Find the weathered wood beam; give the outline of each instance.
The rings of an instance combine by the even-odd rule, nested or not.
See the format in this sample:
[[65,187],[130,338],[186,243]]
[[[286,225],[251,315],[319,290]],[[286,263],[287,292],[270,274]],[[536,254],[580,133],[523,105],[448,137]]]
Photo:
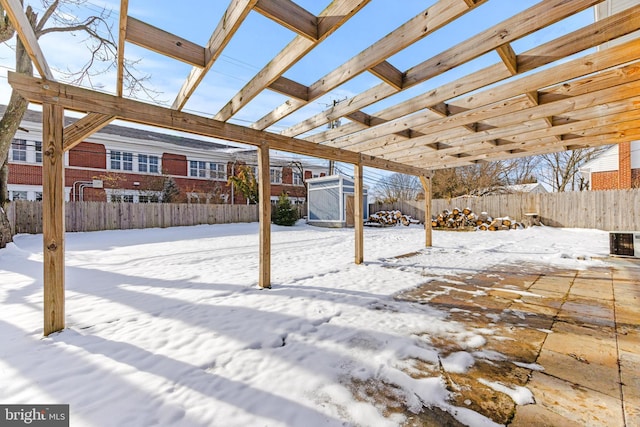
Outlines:
[[[310,85],[310,101],[317,99],[344,83],[385,60],[408,46],[432,33],[472,9],[456,0],[441,0],[405,23],[340,66]],[[289,100],[254,123],[252,127],[258,129],[264,129],[306,105],[302,102]],[[289,135],[298,135],[305,132],[287,129],[284,134]],[[396,94],[397,89],[384,83]],[[481,0],[477,3],[482,3],[486,0]]]
[[[404,73],[403,88],[407,89],[452,69],[491,51],[502,45],[516,40],[602,1],[603,0],[577,0],[570,2],[563,0],[545,0],[534,6],[471,38],[466,40],[451,48],[411,68]],[[341,104],[331,111],[321,113],[305,121],[305,126],[294,125],[281,133],[291,136],[299,135],[327,123],[327,115],[331,114],[338,117],[363,108],[398,92],[386,84],[381,84],[363,92]],[[290,113],[295,106],[285,104],[278,108]],[[265,118],[282,118],[280,113],[274,112],[268,114]],[[311,84],[310,89],[310,95],[312,100],[316,89]],[[319,81],[324,86],[329,79],[328,75]],[[261,128],[265,124],[271,124],[276,121],[267,121],[256,127]],[[342,70],[341,74],[352,76],[349,70]],[[503,70],[508,77],[512,76],[507,70]],[[466,8],[466,6],[459,3],[454,3]],[[454,4],[448,5],[453,10]],[[448,9],[442,13],[449,13]],[[505,64],[500,64],[503,69]]]
[[[264,89],[269,86],[315,47],[329,36],[372,0],[333,0],[318,16],[318,38],[314,42],[303,36],[298,36],[281,51],[248,83],[213,117],[217,120],[226,121],[252,100]],[[302,102],[293,100],[298,103]]]
[[[272,149],[354,164],[360,160],[359,153],[325,146],[298,139],[249,128],[141,102],[56,82],[52,82],[12,72],[8,72],[8,78],[10,85],[25,98],[34,103],[55,103],[73,111],[90,112],[111,116],[127,121],[170,129],[256,146],[261,146],[266,140]],[[425,170],[370,156],[364,156],[362,160],[363,165],[385,170],[419,176]]]
[[160,29],[130,16],[127,19],[126,40],[134,44],[161,54],[201,68],[205,67],[205,48],[183,38]]
[[[518,70],[520,74],[527,72],[630,33],[640,28],[640,5],[638,5],[570,33],[529,50],[518,55]],[[501,62],[470,74],[466,76],[373,114],[388,121],[419,111],[429,105],[434,105],[512,77]],[[343,146],[330,140],[361,130],[348,123],[338,128],[316,133],[304,139],[314,142],[324,142],[336,146]],[[365,102],[360,100],[363,96],[353,98],[358,106],[351,107],[344,103],[335,109],[334,115],[344,115],[364,107]],[[322,123],[318,118],[326,114],[326,112],[308,119],[304,123],[316,123],[319,127]]]
[[231,1],[224,14],[211,36],[205,48],[205,67],[194,67],[183,84],[173,103],[171,108],[177,110],[181,110],[185,105],[199,84],[221,54],[235,33],[254,6],[258,0],[231,0]]
[[304,101],[308,100],[309,96],[309,88],[306,86],[282,76],[281,76],[268,86],[268,88],[276,92]]
[[403,85],[403,73],[387,61],[383,61],[368,69],[370,72],[397,90],[401,90]]
[[0,0],[0,3],[6,12],[23,44],[28,55],[41,76],[49,80],[55,80],[44,55],[41,49],[34,31],[26,15],[23,10],[22,2],[18,0]]
[[126,34],[127,27],[128,9],[129,0],[121,0],[119,20],[119,30],[117,54],[117,73],[116,92],[119,97],[123,96],[124,76]]
[[318,40],[318,18],[297,4],[290,0],[259,0],[256,4],[254,8],[257,12],[304,37],[314,41]]
[[518,74],[517,55],[509,43],[496,47],[496,51],[507,68],[509,72],[513,75]]
[[356,163],[354,166],[354,217],[355,239],[355,264],[362,264],[364,260],[364,222],[363,218],[364,214],[364,209],[363,174],[363,168],[361,163]]
[[271,288],[271,204],[270,197],[271,193],[270,184],[270,167],[269,144],[266,142],[258,146],[258,155],[259,217],[259,277],[258,284],[260,288]]
[[[563,125],[555,126],[551,129],[545,128],[517,134],[500,139],[500,144],[496,145],[483,142],[452,147],[437,153],[440,158],[465,153],[470,154],[472,157],[489,153],[499,152],[516,149],[528,149],[537,145],[539,141],[552,141],[561,142],[566,140],[565,135],[572,135],[572,138],[577,138],[633,129],[640,125],[640,109],[631,109],[615,114],[609,114],[602,116],[596,116],[592,119]],[[626,102],[630,109],[632,104],[640,102],[640,98],[635,97]]]
[[[590,110],[591,116],[586,119],[598,118],[605,115],[602,106],[606,105],[610,113],[616,112],[616,107],[612,104],[620,103],[626,111],[634,109],[633,102],[627,100],[634,97],[640,89],[640,72],[623,79],[611,82],[612,87],[575,96],[535,107],[520,109],[508,107],[501,110],[503,114],[493,111],[489,112],[490,108],[484,109],[482,113],[475,111],[480,114],[487,113],[495,117],[501,117],[505,124],[498,128],[491,129],[472,135],[459,137],[454,140],[439,140],[450,146],[441,152],[466,152],[475,144],[495,139],[526,138],[532,131],[539,131],[549,135],[560,135],[563,128],[559,126],[548,127],[546,120],[549,116],[566,114],[571,115],[574,111]],[[422,150],[421,146],[432,141],[432,137],[426,137],[422,144],[416,144],[411,147],[403,147],[401,143],[396,145],[393,150],[386,150],[383,157],[399,162],[414,164],[408,160]],[[578,127],[578,123],[570,123],[566,126]],[[415,138],[416,142],[423,138]],[[372,154],[380,153],[374,150]]]
[[63,149],[67,151],[74,147],[87,138],[107,125],[116,118],[113,116],[109,116],[101,114],[90,113],[72,124],[64,128]]
[[424,208],[425,214],[424,226],[425,226],[425,247],[432,247],[432,188],[431,175],[422,175],[424,176],[419,176],[419,178],[423,188],[425,200],[425,204]]
[[[464,160],[478,160],[488,158],[495,153],[508,152],[519,150],[524,152],[551,144],[565,144],[569,140],[580,138],[591,138],[631,131],[635,129],[640,129],[640,109],[636,106],[634,110],[598,117],[580,122],[557,126],[551,129],[540,129],[518,134],[500,140],[500,144],[494,144],[487,141],[455,147],[430,154],[412,156],[411,162],[427,168],[431,168],[443,163],[450,163],[450,158],[465,154]],[[640,97],[628,99],[627,105],[640,103]]]
[[[412,128],[427,135],[424,140],[433,134],[459,126],[498,117],[497,111],[504,112],[507,105],[514,109],[523,110],[531,107],[529,98],[519,94],[531,92],[547,86],[559,84],[632,61],[636,56],[640,56],[640,40],[636,39],[621,45],[597,52],[521,78],[467,97],[450,104],[462,107],[463,112],[438,120],[428,120],[426,114],[419,113],[388,122],[373,129],[360,132],[347,138],[343,137],[335,140],[346,140],[350,149],[357,151],[368,151],[378,146],[384,146],[386,139],[380,138],[374,146],[367,140],[374,136],[378,137],[391,134],[406,128]],[[611,83],[597,75],[586,80],[602,80],[604,86]],[[417,139],[406,144],[422,144],[423,140]],[[574,83],[567,83],[566,87],[581,87]],[[332,143],[327,145],[342,146],[347,144]],[[404,148],[399,144],[398,149]]]
[[43,206],[43,262],[44,270],[43,274],[44,290],[44,336],[65,329],[65,261],[64,257],[65,245],[65,213],[63,129],[64,110],[60,105],[43,104],[43,111]]

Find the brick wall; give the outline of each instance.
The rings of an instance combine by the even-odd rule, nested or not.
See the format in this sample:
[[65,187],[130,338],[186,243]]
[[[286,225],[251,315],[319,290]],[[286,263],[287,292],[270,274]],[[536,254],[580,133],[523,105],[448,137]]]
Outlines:
[[632,178],[631,173],[631,142],[627,141],[618,144],[619,154],[619,166],[618,168],[619,174],[618,178],[619,180],[618,189],[628,189],[632,188],[631,185]]
[[163,153],[162,158],[162,165],[163,173],[171,175],[183,176],[187,176],[187,172],[188,168],[186,156],[168,153]]
[[9,163],[9,172],[8,183],[11,184],[36,185],[42,185],[42,167],[40,166],[23,164],[17,164]]
[[618,189],[619,182],[618,171],[606,171],[604,172],[596,172],[592,173],[591,178],[592,179],[591,186],[591,190],[605,190]]
[[82,142],[69,151],[69,166],[74,166],[101,169],[106,169],[106,150],[104,146],[105,145],[92,143]]

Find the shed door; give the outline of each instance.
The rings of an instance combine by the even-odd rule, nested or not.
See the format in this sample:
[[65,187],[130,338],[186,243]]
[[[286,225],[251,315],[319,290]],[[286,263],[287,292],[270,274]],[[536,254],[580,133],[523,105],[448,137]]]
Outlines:
[[349,227],[353,227],[355,226],[354,215],[354,196],[352,195],[346,195],[346,226]]

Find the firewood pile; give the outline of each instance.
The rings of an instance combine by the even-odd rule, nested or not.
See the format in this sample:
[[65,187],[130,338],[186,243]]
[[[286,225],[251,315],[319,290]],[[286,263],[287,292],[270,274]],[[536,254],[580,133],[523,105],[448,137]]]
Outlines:
[[402,214],[402,212],[398,210],[393,210],[391,211],[379,211],[375,213],[370,215],[368,219],[365,223],[366,226],[376,226],[380,227],[385,226],[390,226],[401,225],[408,226],[411,224],[417,224],[421,222],[410,216]]
[[432,227],[446,229],[456,229],[460,230],[465,229],[469,230],[474,229],[485,231],[486,230],[492,231],[524,228],[523,224],[512,220],[508,217],[498,218],[492,218],[488,213],[483,212],[478,215],[467,208],[461,210],[455,207],[452,211],[445,210],[432,220]]

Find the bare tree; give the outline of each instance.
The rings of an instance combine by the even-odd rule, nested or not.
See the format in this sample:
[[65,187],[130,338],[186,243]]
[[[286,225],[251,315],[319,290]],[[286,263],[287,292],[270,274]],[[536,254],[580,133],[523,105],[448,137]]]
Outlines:
[[582,190],[586,188],[582,179],[579,175],[579,167],[599,154],[608,147],[599,147],[591,149],[579,149],[547,154],[540,156],[541,160],[540,180],[551,187],[555,191],[560,192]]
[[[93,86],[93,80],[96,76],[107,72],[115,67],[117,47],[109,20],[111,12],[104,9],[97,14],[83,19],[72,13],[62,10],[63,6],[77,8],[84,4],[87,0],[41,0],[44,11],[40,18],[31,5],[26,5],[25,13],[37,39],[48,34],[57,33],[66,33],[83,34],[87,37],[82,41],[90,51],[89,60],[78,70],[57,70],[69,81],[76,84],[87,83]],[[8,156],[12,141],[26,111],[29,103],[13,90],[9,102],[0,122],[0,188],[0,205],[4,208],[8,200]],[[126,61],[124,75],[124,91],[133,97],[142,92],[154,100],[158,93],[145,88],[144,83],[150,76],[135,76],[135,62]],[[21,40],[16,37],[15,48],[15,72],[33,76],[33,65]],[[0,5],[0,42],[6,42],[12,39],[16,32],[5,10]],[[0,236],[0,247],[4,247],[7,242],[6,238]],[[5,236],[4,228],[0,223],[0,235]],[[0,215],[7,219],[3,208]]]
[[478,195],[488,194],[497,188],[508,184],[508,179],[509,171],[503,162],[484,162],[451,169],[437,170],[434,174],[432,181],[433,198],[451,198],[469,194]]
[[415,200],[418,195],[422,190],[422,187],[417,177],[399,173],[395,173],[390,175],[379,183],[375,188],[378,200],[385,203],[394,202],[400,200]]

